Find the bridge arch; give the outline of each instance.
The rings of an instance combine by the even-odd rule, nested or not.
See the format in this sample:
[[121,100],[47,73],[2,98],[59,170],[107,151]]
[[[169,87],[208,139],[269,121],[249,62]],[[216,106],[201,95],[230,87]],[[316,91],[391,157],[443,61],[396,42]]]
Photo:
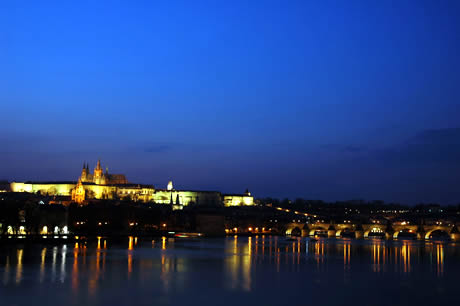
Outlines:
[[449,230],[445,228],[439,227],[431,229],[425,233],[425,239],[431,239],[432,234],[435,232],[444,233],[442,234],[446,237],[450,237]]
[[415,239],[417,236],[416,230],[412,229],[414,228],[406,227],[408,228],[400,228],[399,230],[395,230],[393,234],[393,238],[396,239],[398,238],[400,233],[406,233],[411,234]]
[[336,231],[336,237],[339,238],[341,237],[343,232],[353,232],[354,234],[355,230],[351,227],[347,227],[343,228],[340,228],[340,229]]
[[285,235],[305,236],[308,232],[308,228],[305,224],[299,223],[288,223],[290,224],[286,224],[282,230],[280,231],[285,233]]

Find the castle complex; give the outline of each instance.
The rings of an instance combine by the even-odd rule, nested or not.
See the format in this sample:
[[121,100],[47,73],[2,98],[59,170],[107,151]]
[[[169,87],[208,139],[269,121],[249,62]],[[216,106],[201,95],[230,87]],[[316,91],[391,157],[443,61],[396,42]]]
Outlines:
[[104,173],[99,160],[92,174],[90,171],[88,164],[84,164],[81,174],[77,182],[13,182],[9,185],[12,192],[25,192],[70,197],[68,199],[80,204],[84,204],[93,199],[126,199],[134,201],[149,202],[172,205],[173,209],[181,209],[185,206],[190,205],[220,205],[231,206],[254,205],[254,199],[248,191],[243,194],[225,194],[215,191],[204,191],[178,190],[174,189],[173,183],[169,182],[166,189],[158,189],[151,185],[134,184],[128,182],[124,174],[109,174],[107,167]]
[[124,174],[109,174],[107,167],[105,173],[103,171],[99,160],[93,173],[90,173],[88,164],[84,164],[80,178],[81,182],[88,183],[93,183],[99,185],[122,185],[129,184]]

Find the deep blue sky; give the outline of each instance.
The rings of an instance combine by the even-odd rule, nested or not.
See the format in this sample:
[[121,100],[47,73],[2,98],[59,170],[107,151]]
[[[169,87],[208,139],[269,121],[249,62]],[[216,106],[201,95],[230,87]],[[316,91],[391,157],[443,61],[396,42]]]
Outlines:
[[1,1],[0,6],[0,177],[11,180],[77,180],[83,161],[90,161],[92,168],[98,158],[114,173],[125,173],[131,182],[152,183],[164,188],[170,178],[178,188],[220,190],[226,192],[241,192],[247,187],[257,196],[267,196],[332,200],[358,199],[396,201],[405,203],[432,202],[451,204],[460,202],[460,55],[460,1],[238,1],[58,1]]

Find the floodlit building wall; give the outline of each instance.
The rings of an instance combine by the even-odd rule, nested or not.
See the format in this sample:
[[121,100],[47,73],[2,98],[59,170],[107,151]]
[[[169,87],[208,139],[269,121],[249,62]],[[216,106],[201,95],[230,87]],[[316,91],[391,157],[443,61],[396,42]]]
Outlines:
[[254,205],[254,201],[252,196],[242,195],[225,195],[224,198],[224,205],[227,206],[242,206],[246,205],[249,206]]
[[[207,191],[167,190],[155,190],[153,186],[123,186],[87,184],[83,183],[85,191],[85,199],[114,199],[115,195],[119,198],[129,198],[135,201],[150,202],[152,201],[159,204],[171,204],[171,198],[173,204],[178,205],[177,200],[179,200],[179,206],[181,207],[189,205],[193,203],[199,205],[213,205],[222,203],[226,206],[250,206],[255,204],[252,196],[246,194],[242,195],[223,195],[219,192]],[[72,190],[76,189],[77,184],[65,183],[47,183],[37,184],[33,183],[14,182],[10,184],[12,192],[21,192],[38,193],[51,195],[72,196]]]
[[42,194],[56,195],[71,196],[71,189],[75,188],[76,184],[43,184],[23,183],[13,182],[10,184],[12,192],[24,192],[35,193],[39,192]]

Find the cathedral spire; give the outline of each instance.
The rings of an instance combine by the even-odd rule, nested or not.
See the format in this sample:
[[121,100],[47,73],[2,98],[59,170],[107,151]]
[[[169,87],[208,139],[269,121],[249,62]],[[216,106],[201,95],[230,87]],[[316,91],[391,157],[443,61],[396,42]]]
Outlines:
[[101,170],[101,165],[100,160],[98,160],[96,169]]

